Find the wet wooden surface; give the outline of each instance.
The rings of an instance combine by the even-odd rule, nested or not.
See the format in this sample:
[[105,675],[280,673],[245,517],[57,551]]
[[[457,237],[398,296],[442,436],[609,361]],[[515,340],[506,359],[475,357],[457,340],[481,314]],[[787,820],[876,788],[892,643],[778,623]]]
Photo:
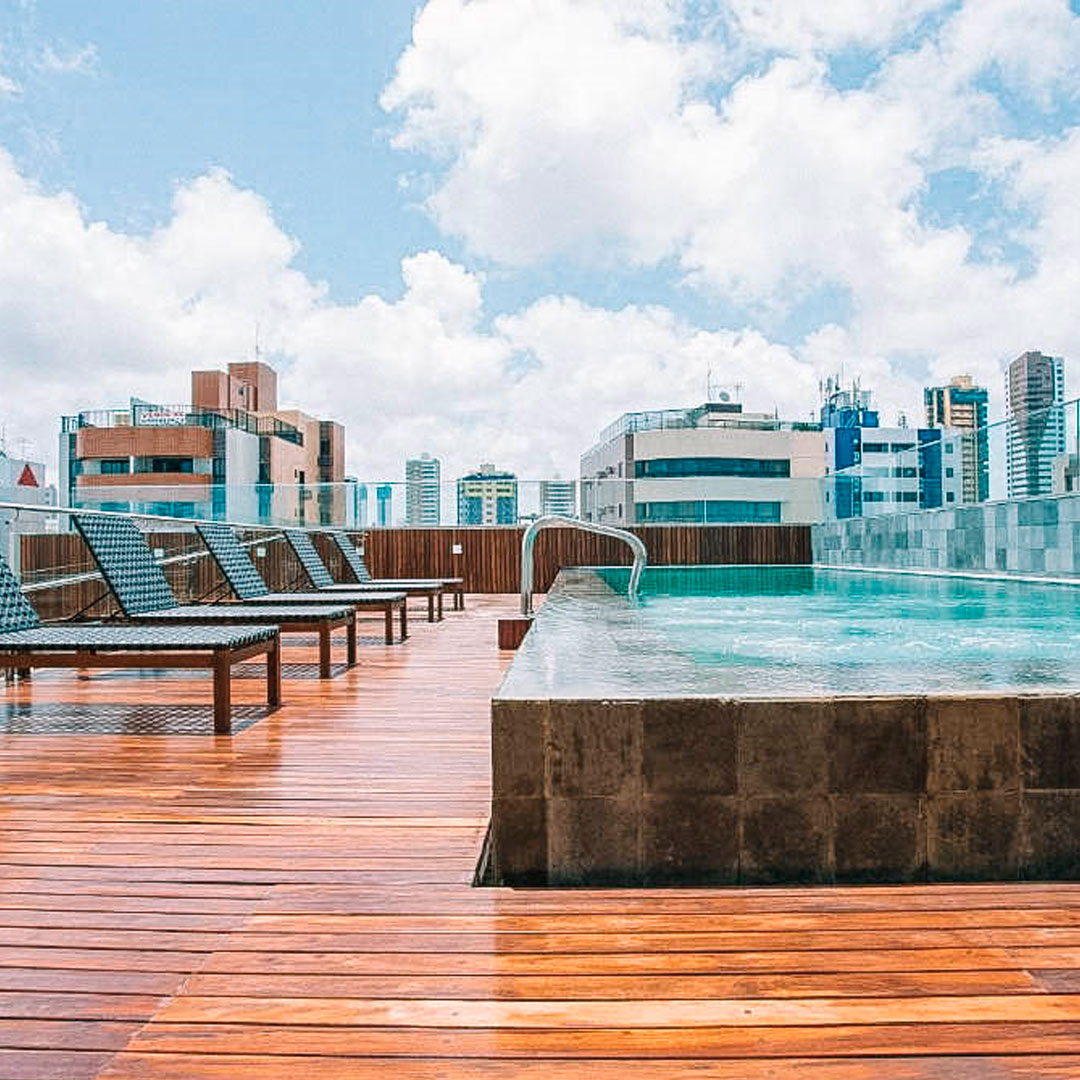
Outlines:
[[[284,707],[235,737],[150,735],[0,735],[0,1078],[319,1078],[561,1077],[856,1078],[1080,1077],[1080,886],[1065,884],[719,890],[525,891],[474,889],[470,884],[486,825],[489,792],[488,701],[509,659],[495,650],[495,619],[514,610],[515,597],[480,597],[439,625],[418,624],[409,643],[390,647],[365,639],[357,668],[332,680],[286,678]],[[210,725],[209,684],[205,674],[49,673],[17,688],[0,686],[0,705],[72,702],[84,707],[203,704]],[[258,705],[264,685],[256,677],[235,682],[234,702]],[[313,663],[315,645],[285,645],[285,664]]]

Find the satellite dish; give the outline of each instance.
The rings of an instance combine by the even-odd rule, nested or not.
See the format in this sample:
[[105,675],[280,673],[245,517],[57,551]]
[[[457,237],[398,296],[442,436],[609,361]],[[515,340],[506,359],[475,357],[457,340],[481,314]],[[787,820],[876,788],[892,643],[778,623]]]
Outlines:
[[730,402],[730,394],[726,391],[721,391],[718,396],[721,402]]

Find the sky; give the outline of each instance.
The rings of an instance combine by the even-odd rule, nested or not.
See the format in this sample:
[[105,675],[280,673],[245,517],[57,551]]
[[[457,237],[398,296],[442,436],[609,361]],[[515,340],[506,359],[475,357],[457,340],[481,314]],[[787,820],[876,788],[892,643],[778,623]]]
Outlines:
[[281,401],[346,424],[348,473],[369,481],[402,479],[405,458],[426,451],[442,459],[444,480],[489,461],[527,478],[576,475],[578,457],[621,412],[698,405],[709,383],[738,389],[745,408],[805,421],[817,410],[821,379],[859,377],[888,421],[921,415],[922,387],[967,372],[991,390],[991,415],[1002,414],[1004,366],[1027,348],[1067,357],[1067,397],[1080,382],[1080,10],[1065,0],[434,0],[182,0],[0,0],[0,428],[54,464],[59,415],[125,404],[131,395],[170,404],[188,400],[190,370],[261,356],[279,369]]

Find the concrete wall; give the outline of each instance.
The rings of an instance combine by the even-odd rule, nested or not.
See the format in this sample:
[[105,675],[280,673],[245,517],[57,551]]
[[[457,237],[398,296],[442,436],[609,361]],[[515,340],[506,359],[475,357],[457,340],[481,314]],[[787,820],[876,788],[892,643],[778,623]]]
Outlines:
[[1008,572],[1053,576],[1080,576],[1080,495],[1070,494],[980,504],[958,508],[918,511],[832,522],[812,527],[813,556],[815,564],[875,568]]

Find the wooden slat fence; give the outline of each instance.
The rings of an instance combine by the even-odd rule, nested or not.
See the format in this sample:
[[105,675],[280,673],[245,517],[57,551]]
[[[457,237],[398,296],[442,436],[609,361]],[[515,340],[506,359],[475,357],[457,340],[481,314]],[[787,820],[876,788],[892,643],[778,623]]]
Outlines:
[[[519,569],[523,528],[514,527],[471,528],[385,529],[368,531],[365,544],[368,567],[376,578],[462,577],[467,593],[512,593],[520,590]],[[694,565],[714,563],[803,564],[811,562],[809,529],[804,526],[653,526],[634,529],[646,545],[652,565]],[[586,565],[620,565],[630,563],[629,549],[619,541],[577,530],[559,528],[542,531],[536,543],[534,590],[547,591],[561,567]],[[20,555],[22,580],[28,585],[93,571],[95,566],[79,535],[71,533],[22,535]],[[44,620],[68,618],[80,611],[88,617],[106,617],[116,610],[102,579],[31,592],[33,603]],[[215,565],[208,556],[165,566],[169,581],[180,601],[231,598]],[[251,552],[261,574],[274,591],[306,587],[296,560],[283,540],[267,539]],[[148,542],[169,556],[205,552],[193,531],[148,532]],[[350,580],[335,546],[322,535],[314,541],[337,580]]]
[[[520,591],[520,555],[523,529],[518,527],[468,528],[382,529],[369,531],[366,540],[367,565],[376,578],[462,576],[467,593],[510,593]],[[652,565],[747,564],[807,564],[811,563],[810,527],[794,526],[648,526],[631,529],[644,541]],[[554,528],[542,531],[536,542],[534,590],[544,593],[562,567],[587,565],[621,565],[631,563],[630,550],[622,542],[571,528]],[[461,554],[453,554],[454,545],[461,545]]]

